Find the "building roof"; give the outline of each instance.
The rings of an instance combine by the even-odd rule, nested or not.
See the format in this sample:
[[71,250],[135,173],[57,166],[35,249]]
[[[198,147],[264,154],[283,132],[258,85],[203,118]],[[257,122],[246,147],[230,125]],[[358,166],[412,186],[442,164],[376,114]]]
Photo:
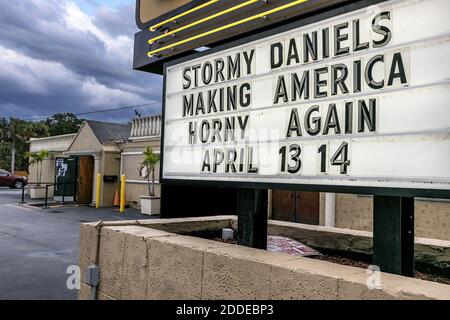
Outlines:
[[129,139],[131,130],[131,125],[127,124],[121,124],[105,122],[91,120],[87,120],[87,122],[97,138],[101,144],[109,143],[115,141]]
[[30,152],[37,152],[41,150],[46,150],[52,152],[67,151],[76,135],[76,133],[72,134],[68,134],[53,136],[38,138],[30,138],[29,142],[30,144]]

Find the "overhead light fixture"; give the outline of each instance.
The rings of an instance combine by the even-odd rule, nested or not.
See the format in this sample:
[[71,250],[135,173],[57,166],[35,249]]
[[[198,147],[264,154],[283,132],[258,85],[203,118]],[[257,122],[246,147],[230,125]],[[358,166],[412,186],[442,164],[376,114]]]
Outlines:
[[190,14],[201,9],[220,1],[221,0],[212,0],[186,11],[168,19],[154,25],[149,28],[149,30],[153,32],[157,30],[156,29],[164,25],[173,21],[175,21],[180,18]]
[[264,18],[269,15],[273,14],[277,12],[282,11],[297,5],[307,2],[309,0],[297,0],[292,2],[270,10],[265,11],[261,13],[243,19],[202,33],[191,37],[168,45],[148,52],[148,56],[152,57],[156,54],[163,51],[174,48],[181,45],[210,35],[233,27],[255,20],[260,18]]
[[206,46],[203,46],[195,49],[194,50],[198,52],[202,52],[210,49],[210,48]]
[[262,0],[250,0],[230,8],[214,14],[196,21],[189,24],[168,32],[156,37],[149,40],[148,41],[149,45],[159,40],[168,36],[173,35],[181,31],[188,29],[192,27],[203,23],[209,21],[213,19],[229,13],[237,10],[257,2]]

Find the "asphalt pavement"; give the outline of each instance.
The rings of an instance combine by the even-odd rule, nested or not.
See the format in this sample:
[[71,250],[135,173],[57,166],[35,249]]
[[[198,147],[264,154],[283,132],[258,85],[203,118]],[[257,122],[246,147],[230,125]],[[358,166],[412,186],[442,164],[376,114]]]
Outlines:
[[77,299],[77,291],[68,289],[66,282],[71,274],[67,273],[68,268],[78,265],[79,245],[79,227],[82,222],[143,219],[147,219],[150,217],[141,215],[138,211],[131,209],[122,214],[115,208],[97,209],[85,206],[78,207],[74,206],[55,207],[47,209],[32,206],[32,202],[28,199],[26,205],[19,204],[21,197],[21,191],[4,188],[0,188],[0,300],[7,299]]

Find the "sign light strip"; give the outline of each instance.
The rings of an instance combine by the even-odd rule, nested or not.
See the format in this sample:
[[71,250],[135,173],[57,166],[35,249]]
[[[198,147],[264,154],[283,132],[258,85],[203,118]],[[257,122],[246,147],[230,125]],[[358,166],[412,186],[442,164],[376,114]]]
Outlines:
[[156,37],[149,40],[148,41],[149,45],[161,39],[179,32],[208,21],[226,14],[232,12],[249,5],[257,2],[262,0],[250,0],[230,8],[217,13],[194,22],[187,25],[171,31]]
[[221,0],[212,0],[186,11],[168,19],[154,25],[149,28],[149,30],[153,32],[159,27],[164,25],[168,23],[176,20],[180,18],[190,14],[201,9],[220,1]]
[[175,47],[195,40],[218,32],[240,25],[259,18],[263,18],[269,15],[292,7],[303,3],[309,0],[297,0],[285,5],[272,9],[250,17],[228,24],[206,32],[188,38],[148,52],[148,57],[153,57],[157,53],[170,49]]

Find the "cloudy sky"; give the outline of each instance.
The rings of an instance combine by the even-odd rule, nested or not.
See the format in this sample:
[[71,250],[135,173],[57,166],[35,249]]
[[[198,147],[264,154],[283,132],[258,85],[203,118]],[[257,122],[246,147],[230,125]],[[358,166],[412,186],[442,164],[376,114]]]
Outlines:
[[[0,0],[0,117],[19,117],[27,119],[41,118],[59,112],[87,112],[111,108],[157,102],[157,104],[137,109],[143,114],[159,113],[161,99],[162,81],[159,76],[132,70],[133,36],[137,29],[134,19],[135,0]],[[103,113],[86,117],[94,119],[123,122],[134,116],[133,109],[124,111]]]

